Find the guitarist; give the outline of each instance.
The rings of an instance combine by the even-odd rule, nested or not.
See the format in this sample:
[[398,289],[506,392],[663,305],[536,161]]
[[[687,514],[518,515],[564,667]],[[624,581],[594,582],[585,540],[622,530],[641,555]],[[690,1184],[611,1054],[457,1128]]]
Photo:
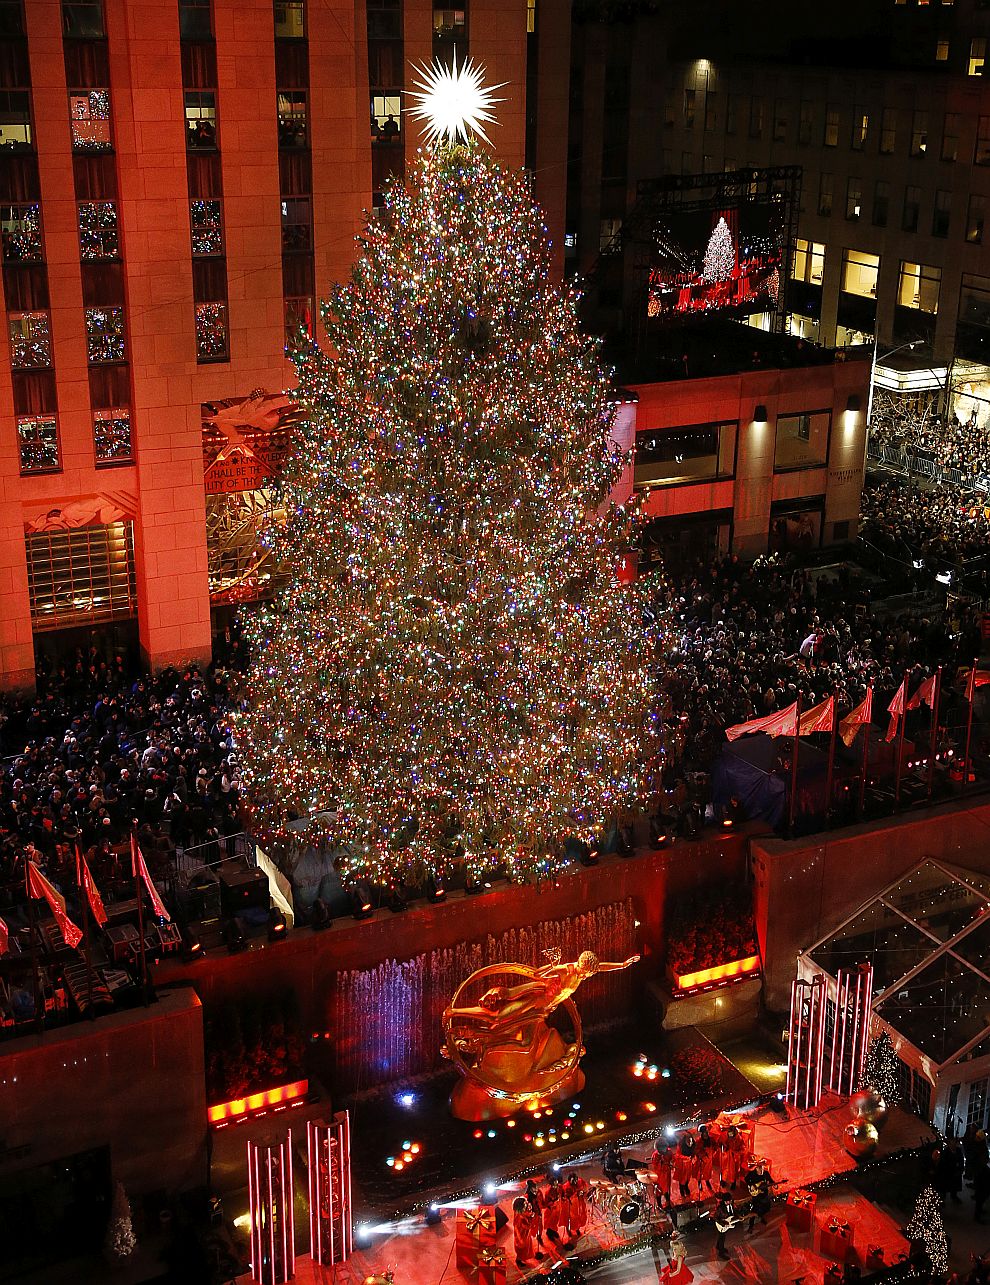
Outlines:
[[772,1198],[771,1189],[778,1185],[772,1178],[767,1168],[767,1161],[763,1158],[754,1158],[744,1177],[745,1184],[752,1199],[749,1208],[750,1215],[748,1233],[753,1233],[757,1216],[763,1225],[767,1225],[766,1215],[772,1207]]
[[719,1258],[726,1260],[730,1258],[725,1242],[726,1233],[739,1221],[732,1198],[731,1188],[724,1181],[721,1185],[718,1200],[714,1212],[714,1219],[717,1233],[716,1242],[716,1249]]

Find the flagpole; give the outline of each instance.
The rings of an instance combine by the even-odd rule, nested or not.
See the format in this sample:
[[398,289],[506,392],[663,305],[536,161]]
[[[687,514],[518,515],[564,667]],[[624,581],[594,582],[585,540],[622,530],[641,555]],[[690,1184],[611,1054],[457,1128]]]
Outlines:
[[825,814],[825,820],[826,828],[830,828],[833,797],[834,769],[838,723],[838,712],[837,691],[834,687],[832,697],[832,723],[827,771]]
[[969,765],[974,706],[975,702],[975,676],[978,658],[974,658],[969,683],[969,705],[964,757],[962,793],[967,794],[970,772]]
[[930,803],[933,791],[935,760],[937,748],[938,718],[941,688],[942,668],[940,665],[936,673],[934,687],[932,707],[932,724],[930,740],[927,785],[927,801]]
[[37,939],[37,923],[33,892],[30,880],[29,858],[26,850],[24,856],[25,879],[27,895],[29,928],[34,986],[35,1008],[35,1023],[39,1032],[44,1029],[44,1003],[42,991]]
[[901,688],[902,696],[899,733],[897,740],[897,758],[895,784],[895,809],[900,807],[903,757],[907,706],[907,673],[905,669]]
[[87,1016],[92,1020],[95,1016],[93,1005],[93,975],[90,924],[90,908],[88,902],[88,891],[85,886],[82,865],[82,857],[78,842],[76,848],[76,861],[77,887],[79,891],[83,917],[84,950],[87,974],[87,993],[88,1011]]
[[149,1004],[146,947],[144,929],[143,891],[138,861],[138,848],[136,834],[132,828],[131,835],[132,870],[137,904],[142,1002],[146,1008]]
[[[872,700],[871,702],[871,720],[862,725],[863,737],[863,746],[862,767],[860,780],[858,806],[858,814],[861,820],[865,809],[865,799],[866,777],[868,769],[869,755],[870,732],[872,725]],[[872,697],[872,685],[868,689],[868,696]]]
[[789,806],[789,837],[793,837],[796,812],[796,801],[798,770],[798,747],[800,736],[800,723],[802,707],[802,699],[799,693],[796,702],[795,727],[792,751],[791,778],[791,784]]

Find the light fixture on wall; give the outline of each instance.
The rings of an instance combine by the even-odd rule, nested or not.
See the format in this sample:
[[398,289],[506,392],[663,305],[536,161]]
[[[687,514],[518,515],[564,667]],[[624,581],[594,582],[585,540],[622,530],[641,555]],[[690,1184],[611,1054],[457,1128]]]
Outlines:
[[758,425],[766,425],[768,422],[768,416],[767,407],[763,404],[758,404],[755,409],[753,422]]
[[850,413],[858,413],[861,408],[861,400],[859,394],[850,394],[847,400],[846,411]]

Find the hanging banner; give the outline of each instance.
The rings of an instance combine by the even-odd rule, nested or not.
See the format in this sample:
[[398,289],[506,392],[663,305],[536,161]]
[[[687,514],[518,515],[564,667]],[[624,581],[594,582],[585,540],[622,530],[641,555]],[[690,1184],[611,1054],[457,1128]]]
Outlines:
[[148,870],[145,860],[136,840],[136,836],[132,832],[131,837],[132,861],[132,871],[135,878],[141,878],[147,891],[155,913],[158,917],[169,922],[171,918],[161,899]]
[[55,918],[67,946],[74,949],[79,945],[83,935],[81,931],[68,917],[64,898],[44,876],[33,861],[28,861],[27,889],[29,897],[46,900]]
[[85,893],[91,912],[96,923],[102,928],[106,925],[108,918],[102,899],[93,879],[87,863],[77,843],[76,847],[77,869],[77,883]]

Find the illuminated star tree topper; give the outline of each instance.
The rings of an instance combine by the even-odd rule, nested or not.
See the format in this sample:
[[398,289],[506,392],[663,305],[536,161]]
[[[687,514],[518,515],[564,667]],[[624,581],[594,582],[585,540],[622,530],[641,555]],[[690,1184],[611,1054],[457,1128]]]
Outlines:
[[419,88],[409,93],[416,103],[409,111],[415,119],[424,122],[428,140],[433,144],[453,146],[459,141],[467,141],[472,133],[490,143],[483,126],[496,121],[491,109],[500,100],[494,96],[494,91],[505,86],[506,81],[490,87],[483,84],[485,68],[469,58],[458,69],[455,55],[450,69],[438,61],[431,66],[419,65],[420,79],[414,82]]

